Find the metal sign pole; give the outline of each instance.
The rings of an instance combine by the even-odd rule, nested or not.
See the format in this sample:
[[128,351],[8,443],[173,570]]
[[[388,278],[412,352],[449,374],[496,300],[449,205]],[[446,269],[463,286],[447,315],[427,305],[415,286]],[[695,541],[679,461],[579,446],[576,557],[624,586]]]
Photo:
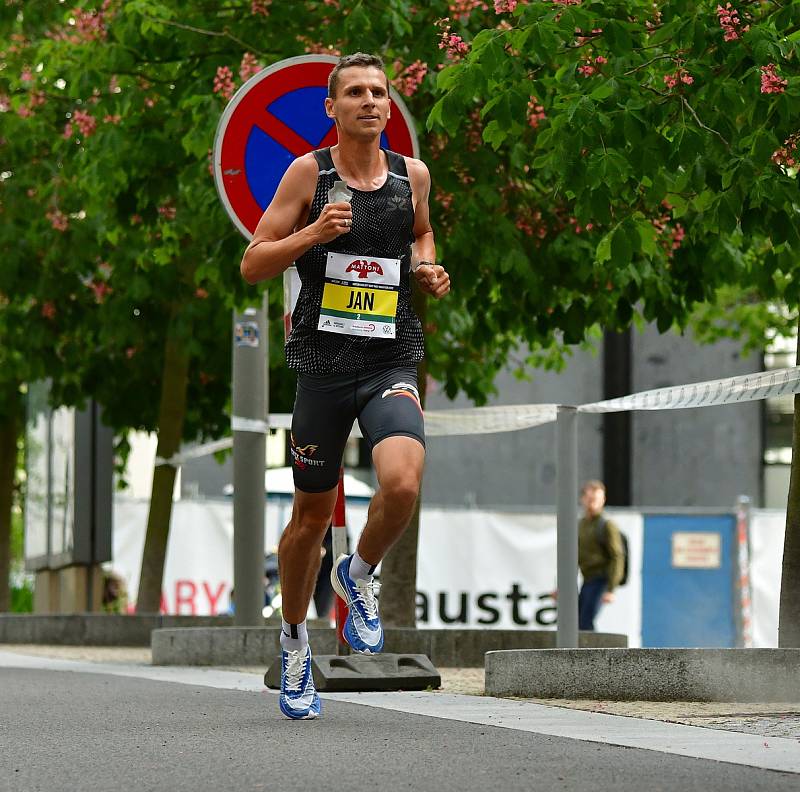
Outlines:
[[237,626],[259,626],[263,624],[264,588],[264,547],[266,499],[265,489],[266,445],[268,407],[267,403],[268,353],[267,296],[265,292],[261,309],[249,307],[242,314],[234,315],[233,362],[233,407],[232,412],[233,450],[234,574],[234,621]]
[[578,599],[576,583],[578,564],[577,494],[578,490],[577,469],[577,409],[572,406],[558,406],[557,417],[557,547],[558,623],[557,632],[557,648],[578,648]]

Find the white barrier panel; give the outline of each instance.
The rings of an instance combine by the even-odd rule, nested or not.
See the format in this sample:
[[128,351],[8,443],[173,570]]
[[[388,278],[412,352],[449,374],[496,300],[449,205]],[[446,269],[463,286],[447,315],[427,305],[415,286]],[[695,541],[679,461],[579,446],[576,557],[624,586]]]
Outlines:
[[[174,503],[164,570],[162,594],[162,611],[170,614],[191,615],[213,615],[227,612],[233,577],[233,518],[232,503],[215,501],[195,501],[183,500]],[[130,607],[136,602],[149,504],[147,500],[126,500],[117,497],[114,504],[113,553],[112,569],[124,578]]]
[[[519,514],[478,510],[453,510],[426,508],[421,517],[418,563],[418,626],[439,628],[458,627],[521,629],[554,629],[556,616],[552,594],[556,587],[556,514]],[[628,634],[631,646],[641,646],[641,584],[643,521],[641,514],[618,514],[609,510],[608,515],[629,538],[630,579],[628,584],[617,589],[615,602],[604,607],[596,624],[598,630]]]
[[[163,577],[162,609],[165,613],[184,615],[215,615],[227,612],[230,605],[230,592],[233,585],[233,501],[215,500],[194,501],[183,499],[173,503],[171,523]],[[136,601],[149,505],[149,501],[116,498],[114,503],[113,556],[111,568],[125,579],[131,609]],[[291,498],[268,501],[265,530],[265,549],[274,549],[291,513]],[[366,516],[366,505],[348,506],[348,518],[359,530]]]
[[753,510],[751,514],[750,531],[750,550],[752,605],[752,625],[753,647],[778,647],[778,626],[780,587],[785,529],[786,514],[784,510]]
[[[555,617],[553,593],[555,586],[556,531],[555,514],[520,514],[475,510],[429,509],[422,510],[418,562],[418,626],[462,628],[553,629]],[[169,614],[212,615],[228,611],[233,575],[231,501],[197,501],[175,501],[164,573],[162,609]],[[628,634],[631,647],[640,645],[641,601],[642,516],[637,514],[608,512],[630,539],[630,583],[618,589],[616,601],[602,609],[597,629]],[[136,599],[149,502],[117,499],[114,508],[113,569],[125,579],[131,604]],[[268,502],[265,547],[274,548],[291,510],[291,500]],[[347,505],[348,530],[352,546],[366,519],[366,504]]]

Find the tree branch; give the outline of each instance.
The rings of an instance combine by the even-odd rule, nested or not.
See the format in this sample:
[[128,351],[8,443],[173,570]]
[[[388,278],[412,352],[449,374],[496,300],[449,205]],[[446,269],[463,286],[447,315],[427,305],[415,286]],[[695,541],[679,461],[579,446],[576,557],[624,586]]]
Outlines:
[[703,129],[717,136],[724,144],[730,150],[730,144],[719,132],[705,125],[699,118],[694,110],[682,94],[680,98],[684,105],[689,111],[698,125]]
[[227,38],[235,42],[249,51],[263,56],[268,54],[231,34],[227,28],[222,31],[216,31],[204,29],[181,23],[150,16],[146,14],[142,14],[141,16],[154,22],[203,35],[214,37],[220,37]]
[[648,66],[656,61],[663,59],[673,59],[676,57],[672,54],[666,54],[657,56],[646,62],[626,72],[625,72],[623,76],[627,76],[632,74],[639,70]]

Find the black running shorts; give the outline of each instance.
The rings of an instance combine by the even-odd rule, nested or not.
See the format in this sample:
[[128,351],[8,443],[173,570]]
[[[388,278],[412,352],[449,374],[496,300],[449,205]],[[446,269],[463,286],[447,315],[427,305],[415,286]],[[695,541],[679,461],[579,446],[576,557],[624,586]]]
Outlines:
[[299,490],[311,493],[324,492],[336,487],[344,448],[354,421],[358,420],[363,435],[370,449],[389,436],[405,436],[413,438],[425,446],[424,423],[417,388],[417,376],[415,367],[382,368],[368,373],[323,375],[299,373],[292,421],[291,442],[292,466],[295,486]]

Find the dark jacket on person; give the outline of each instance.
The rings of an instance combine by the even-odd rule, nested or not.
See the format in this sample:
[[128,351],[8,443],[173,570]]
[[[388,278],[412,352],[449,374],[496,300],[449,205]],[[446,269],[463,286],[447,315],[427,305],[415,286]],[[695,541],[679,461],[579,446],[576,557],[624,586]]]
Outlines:
[[624,569],[624,550],[619,529],[612,521],[605,518],[605,525],[602,532],[598,532],[598,522],[603,515],[591,518],[583,517],[579,523],[579,566],[584,580],[597,577],[607,577],[607,591],[612,591],[622,580]]

